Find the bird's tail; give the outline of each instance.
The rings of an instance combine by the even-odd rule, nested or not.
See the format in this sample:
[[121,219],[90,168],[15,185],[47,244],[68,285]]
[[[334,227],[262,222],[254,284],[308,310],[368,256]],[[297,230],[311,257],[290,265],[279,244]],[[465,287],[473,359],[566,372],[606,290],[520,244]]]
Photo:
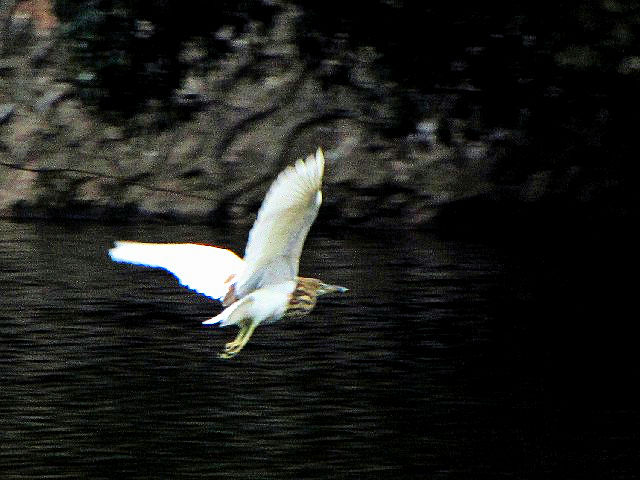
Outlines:
[[217,315],[201,323],[204,325],[218,325],[221,327],[240,323],[249,317],[248,311],[253,301],[253,297],[249,296],[237,301]]
[[229,307],[221,312],[221,313],[207,320],[202,322],[203,325],[210,326],[218,325],[219,326],[223,326],[222,322],[228,318],[228,313],[225,313],[232,307]]

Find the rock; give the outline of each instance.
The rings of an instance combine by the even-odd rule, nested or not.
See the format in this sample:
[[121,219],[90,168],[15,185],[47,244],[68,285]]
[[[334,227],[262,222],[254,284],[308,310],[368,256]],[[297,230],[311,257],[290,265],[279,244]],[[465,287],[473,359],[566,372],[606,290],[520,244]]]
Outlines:
[[640,70],[640,56],[631,56],[623,59],[620,63],[618,67],[618,72],[625,75],[633,74],[637,74]]
[[553,176],[550,170],[536,172],[529,177],[522,187],[520,194],[520,199],[527,202],[531,202],[541,200],[548,192],[552,185]]
[[104,182],[101,178],[89,178],[78,187],[76,191],[75,200],[83,202],[100,203],[105,202],[102,186]]
[[55,114],[51,120],[52,124],[59,128],[62,134],[62,139],[67,146],[79,145],[92,134],[93,122],[91,117],[87,114],[79,100],[71,99],[60,103],[55,110]]
[[0,58],[0,76],[10,76],[19,68],[21,59],[17,57],[10,57],[8,58]]
[[122,127],[111,126],[107,126],[103,131],[103,136],[102,134],[104,140],[110,142],[122,140],[124,137],[124,133]]
[[566,49],[555,55],[555,61],[561,66],[573,68],[579,70],[585,70],[600,65],[601,61],[599,53],[590,46],[588,45],[569,45]]
[[82,71],[76,75],[75,80],[76,83],[81,86],[91,86],[95,84],[97,78],[95,73],[90,71]]
[[8,27],[8,37],[11,41],[11,46],[14,48],[20,48],[28,44],[33,35],[33,26],[31,16],[22,12],[20,13],[14,13],[11,17]]
[[168,155],[168,162],[178,168],[182,170],[181,176],[186,171],[193,170],[193,165],[195,161],[200,145],[198,138],[191,135],[188,135],[175,143],[171,148]]
[[488,145],[482,142],[468,142],[464,148],[464,157],[469,163],[476,164],[481,163],[486,159],[488,152]]
[[6,103],[4,104],[0,104],[0,126],[8,121],[9,121],[15,110],[15,104]]
[[134,35],[138,38],[143,39],[147,39],[151,38],[154,33],[156,29],[155,25],[151,21],[145,20],[135,20],[135,31]]
[[422,121],[417,124],[416,129],[415,140],[430,146],[436,143],[438,139],[437,135],[439,128],[437,120],[433,119],[427,119]]
[[436,216],[438,212],[437,208],[434,207],[428,199],[421,199],[416,199],[404,209],[402,217],[402,222],[404,225],[417,226],[424,226],[430,224]]
[[235,37],[236,33],[234,27],[230,25],[223,25],[215,34],[215,39],[219,41],[224,41],[229,42]]
[[19,115],[12,122],[7,125],[6,130],[6,134],[3,139],[14,161],[21,161],[26,159],[32,147],[44,130],[43,123],[40,119],[34,118],[34,116],[25,116]]
[[59,84],[46,92],[35,102],[34,107],[37,112],[42,113],[46,112],[58,103],[69,96],[72,91],[72,86],[68,84]]
[[204,94],[204,85],[202,79],[194,76],[190,76],[185,79],[181,88],[175,91],[174,100],[178,105],[196,108],[206,103],[206,98]]
[[53,43],[49,38],[45,38],[36,45],[30,57],[30,62],[33,67],[38,67],[45,63],[49,58],[53,47]]
[[207,57],[207,53],[205,49],[198,46],[198,45],[191,43],[186,46],[180,53],[180,59],[183,63],[196,66],[201,63],[205,61]]
[[15,170],[0,166],[0,216],[12,216],[12,211],[19,203],[33,203],[35,199],[37,173],[24,170]]

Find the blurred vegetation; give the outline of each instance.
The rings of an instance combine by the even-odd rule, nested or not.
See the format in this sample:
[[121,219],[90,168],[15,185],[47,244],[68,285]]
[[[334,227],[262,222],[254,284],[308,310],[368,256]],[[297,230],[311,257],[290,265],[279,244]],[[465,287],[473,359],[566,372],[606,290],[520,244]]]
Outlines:
[[201,38],[206,48],[206,62],[214,61],[227,52],[227,44],[214,35],[223,25],[241,29],[253,18],[269,22],[271,8],[258,2],[225,0],[213,2],[205,0],[183,1],[169,0],[152,0],[144,3],[131,0],[55,0],[55,12],[67,26],[65,34],[72,42],[73,56],[77,66],[75,80],[85,102],[99,106],[100,110],[130,116],[145,108],[150,99],[156,100],[169,107],[172,93],[180,85],[186,66],[180,55],[185,41],[194,38]]
[[[331,81],[348,82],[352,75],[343,52],[357,52],[361,46],[372,45],[380,54],[379,63],[390,79],[402,86],[395,91],[401,99],[402,113],[392,133],[405,134],[421,116],[438,115],[445,119],[468,118],[466,137],[472,139],[493,131],[498,138],[501,127],[519,133],[517,141],[492,143],[495,148],[508,148],[508,162],[498,162],[494,181],[506,184],[523,182],[532,172],[576,166],[610,170],[606,177],[624,183],[630,170],[636,171],[635,150],[635,109],[629,101],[635,97],[640,77],[640,1],[566,2],[423,2],[418,0],[365,2],[347,2],[327,0],[309,10],[303,21],[301,44],[310,62],[317,62],[330,56],[343,58]],[[414,103],[415,92],[425,95],[431,102]]]
[[[314,67],[331,60],[334,66],[328,82],[353,84],[352,73],[361,47],[374,47],[378,66],[389,80],[402,85],[396,90],[403,114],[387,129],[391,135],[408,133],[422,114],[434,107],[427,102],[415,102],[416,94],[456,93],[459,97],[443,114],[458,117],[478,116],[479,126],[526,127],[536,140],[543,136],[550,151],[556,151],[557,143],[574,142],[566,136],[566,126],[573,126],[574,133],[600,129],[603,122],[614,122],[616,132],[629,133],[619,114],[625,110],[627,96],[635,92],[638,76],[640,1],[570,2],[525,2],[496,3],[405,0],[327,1],[313,3],[296,1],[302,12],[297,39],[306,61]],[[242,31],[250,21],[268,24],[277,9],[277,3],[249,1],[161,0],[138,2],[131,0],[56,0],[55,11],[62,21],[67,23],[67,35],[74,40],[75,57],[82,67],[77,76],[78,83],[86,87],[86,98],[108,109],[131,115],[151,98],[166,101],[179,85],[186,66],[179,56],[184,41],[198,36],[207,47],[206,62],[215,61],[228,50],[228,43],[216,37],[216,32],[225,24]],[[584,137],[591,143],[596,139],[589,134]]]
[[[73,47],[75,62],[75,83],[84,101],[114,115],[128,117],[146,108],[153,99],[171,116],[182,107],[172,100],[189,67],[205,70],[230,50],[229,36],[220,33],[223,27],[239,32],[254,28],[266,30],[284,4],[298,7],[295,41],[304,62],[327,85],[343,85],[361,92],[373,106],[382,99],[395,107],[379,130],[389,139],[411,136],[423,119],[437,119],[437,138],[446,145],[451,140],[453,122],[466,141],[479,141],[488,146],[493,184],[504,187],[529,183],[536,198],[555,192],[584,201],[613,197],[609,205],[629,205],[637,172],[634,105],[640,73],[640,1],[562,2],[516,0],[509,3],[402,0],[308,1],[194,1],[56,0],[56,13],[66,26],[66,35]],[[205,50],[200,59],[184,60],[184,43],[195,39]],[[375,76],[363,75],[362,63],[375,70]]]

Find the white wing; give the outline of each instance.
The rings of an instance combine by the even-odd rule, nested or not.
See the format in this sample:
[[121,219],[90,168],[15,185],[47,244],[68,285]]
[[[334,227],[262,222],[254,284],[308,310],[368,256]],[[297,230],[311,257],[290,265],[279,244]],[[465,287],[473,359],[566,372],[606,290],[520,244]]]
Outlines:
[[180,284],[193,290],[217,300],[223,299],[227,292],[229,287],[242,272],[245,268],[243,260],[229,250],[217,247],[195,244],[162,244],[121,241],[117,241],[114,248],[109,250],[109,256],[115,261],[165,269],[177,277]]
[[310,155],[305,161],[299,160],[292,166],[285,169],[272,184],[264,199],[255,222],[250,232],[245,252],[246,271],[237,279],[235,289],[239,297],[264,286],[295,279],[298,273],[299,260],[304,242],[308,232],[317,215],[322,199],[321,189],[324,170],[324,156],[319,148],[315,155]]

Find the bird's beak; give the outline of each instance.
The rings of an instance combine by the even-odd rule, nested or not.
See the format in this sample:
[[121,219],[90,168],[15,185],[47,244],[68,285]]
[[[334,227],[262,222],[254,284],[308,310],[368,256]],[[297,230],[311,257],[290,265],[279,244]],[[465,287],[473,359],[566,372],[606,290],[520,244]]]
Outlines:
[[317,293],[318,295],[322,295],[336,292],[343,293],[348,291],[348,288],[336,285],[332,285],[323,283],[321,282],[318,289]]

